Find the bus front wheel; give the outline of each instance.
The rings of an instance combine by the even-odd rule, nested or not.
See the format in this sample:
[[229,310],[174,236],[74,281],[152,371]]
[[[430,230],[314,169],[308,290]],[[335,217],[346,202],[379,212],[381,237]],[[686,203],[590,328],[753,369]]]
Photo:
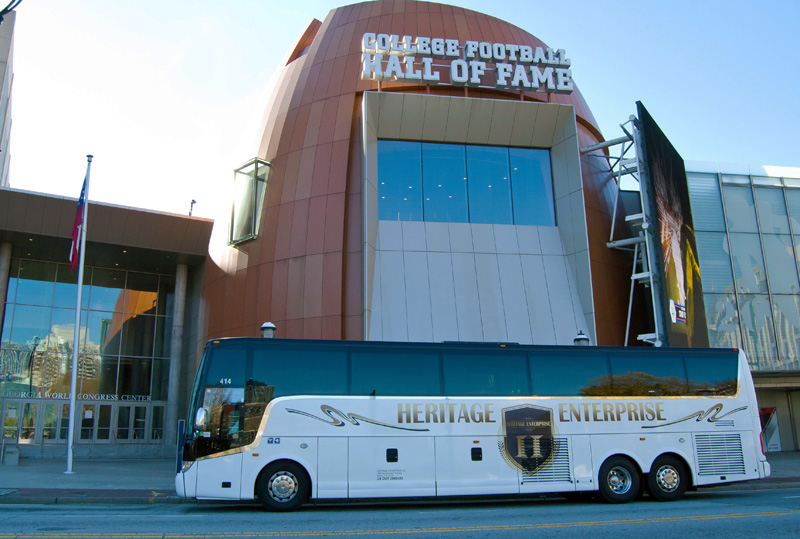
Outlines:
[[688,475],[685,467],[677,458],[667,455],[658,458],[652,465],[650,471],[647,475],[647,482],[648,492],[656,499],[660,501],[676,501],[683,497],[688,486]]
[[600,493],[605,501],[609,503],[626,503],[635,499],[639,492],[640,488],[640,478],[639,473],[635,465],[628,459],[624,457],[616,456],[608,459],[604,462],[600,469],[598,486]]
[[310,491],[310,481],[306,472],[300,465],[290,461],[282,461],[269,464],[260,474],[256,483],[256,494],[261,504],[267,509],[273,511],[291,511],[297,509],[308,499]]

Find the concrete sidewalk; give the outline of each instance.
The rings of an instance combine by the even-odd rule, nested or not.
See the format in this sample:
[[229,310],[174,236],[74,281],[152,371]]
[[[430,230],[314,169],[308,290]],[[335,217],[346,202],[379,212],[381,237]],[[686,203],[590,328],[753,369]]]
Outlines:
[[[73,461],[73,475],[65,474],[66,460],[21,459],[17,466],[0,466],[0,504],[33,504],[118,503],[135,504],[170,503],[194,503],[194,501],[181,499],[175,494],[174,483],[176,464],[175,459],[130,459],[110,460],[98,459]],[[778,488],[800,488],[800,452],[769,453],[768,458],[772,468],[772,475],[765,480],[751,481],[710,487],[711,490],[744,490]]]

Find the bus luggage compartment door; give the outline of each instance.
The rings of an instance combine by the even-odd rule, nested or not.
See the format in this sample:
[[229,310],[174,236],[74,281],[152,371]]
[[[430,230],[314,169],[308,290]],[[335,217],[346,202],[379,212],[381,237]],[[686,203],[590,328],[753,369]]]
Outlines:
[[410,437],[350,437],[349,442],[349,494],[350,498],[371,497],[431,496],[436,495],[435,478],[435,460],[434,442],[432,437]]
[[467,436],[436,437],[436,456],[437,494],[441,496],[454,495],[478,495],[519,493],[520,489],[516,468],[504,456],[499,448],[501,438],[494,436],[483,437]]

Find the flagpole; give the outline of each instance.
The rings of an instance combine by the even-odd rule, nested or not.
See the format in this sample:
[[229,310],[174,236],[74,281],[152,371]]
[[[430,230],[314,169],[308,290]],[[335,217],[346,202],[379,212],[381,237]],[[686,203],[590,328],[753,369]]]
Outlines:
[[87,155],[87,169],[84,188],[84,198],[82,222],[80,234],[79,255],[79,266],[76,311],[74,329],[70,392],[69,417],[67,448],[67,469],[64,474],[73,474],[73,447],[77,409],[76,397],[77,389],[78,355],[80,344],[80,324],[82,300],[82,288],[84,273],[84,266],[87,218],[88,212],[88,198],[92,155]]

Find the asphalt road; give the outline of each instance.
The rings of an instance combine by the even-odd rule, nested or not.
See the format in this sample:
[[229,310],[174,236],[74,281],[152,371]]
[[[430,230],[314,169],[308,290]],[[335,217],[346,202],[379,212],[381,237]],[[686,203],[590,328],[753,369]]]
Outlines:
[[646,499],[625,505],[609,505],[597,502],[570,502],[556,497],[522,501],[480,501],[321,505],[305,507],[296,513],[268,513],[251,504],[222,504],[216,503],[141,505],[5,505],[0,513],[0,539],[19,538],[109,538],[114,539],[304,537],[451,537],[455,538],[590,537],[594,539],[628,537],[666,538],[677,537],[723,537],[727,539],[760,537],[797,538],[800,528],[800,489],[689,493],[684,500],[674,503],[660,503]]

